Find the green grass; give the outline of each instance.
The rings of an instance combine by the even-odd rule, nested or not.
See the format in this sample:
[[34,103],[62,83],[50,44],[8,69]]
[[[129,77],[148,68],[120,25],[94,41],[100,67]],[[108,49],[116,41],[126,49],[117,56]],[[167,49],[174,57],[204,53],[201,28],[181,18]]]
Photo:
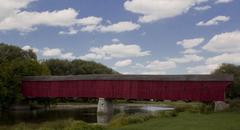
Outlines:
[[108,130],[240,130],[240,113],[238,112],[225,112],[206,114],[192,113],[186,112],[178,113],[180,114],[176,117],[158,118],[144,122],[144,123],[133,124],[116,128],[112,128]]
[[0,130],[105,130],[105,127],[103,126],[98,125],[94,124],[90,124],[82,121],[78,121],[70,119],[68,120],[62,120],[50,122],[47,122],[39,124],[22,123],[12,126],[0,126]]

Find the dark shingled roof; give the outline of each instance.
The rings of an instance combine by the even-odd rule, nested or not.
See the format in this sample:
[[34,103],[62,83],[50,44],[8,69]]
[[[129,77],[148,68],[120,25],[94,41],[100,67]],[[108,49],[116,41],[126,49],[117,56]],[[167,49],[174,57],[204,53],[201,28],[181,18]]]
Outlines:
[[92,74],[90,75],[77,75],[59,76],[28,76],[24,77],[23,81],[53,81],[72,80],[148,80],[167,81],[233,81],[233,76],[231,75],[123,75],[97,74]]

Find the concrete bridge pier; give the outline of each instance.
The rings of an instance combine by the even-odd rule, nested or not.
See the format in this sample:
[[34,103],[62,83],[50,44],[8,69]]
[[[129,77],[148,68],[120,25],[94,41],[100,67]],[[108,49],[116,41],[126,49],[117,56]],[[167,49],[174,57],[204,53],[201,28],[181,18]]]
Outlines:
[[99,98],[97,110],[98,115],[99,114],[112,114],[113,112],[113,105],[112,100],[103,98]]
[[215,101],[214,104],[214,110],[215,112],[227,110],[229,108],[229,104],[225,103],[227,102],[221,101]]

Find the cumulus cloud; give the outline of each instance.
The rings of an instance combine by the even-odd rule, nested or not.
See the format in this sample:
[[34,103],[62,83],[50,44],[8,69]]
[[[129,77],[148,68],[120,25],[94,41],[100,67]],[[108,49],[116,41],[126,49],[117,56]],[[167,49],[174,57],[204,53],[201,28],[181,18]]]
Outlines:
[[163,19],[168,18],[174,17],[182,14],[188,12],[189,9],[195,5],[199,4],[200,3],[208,1],[206,0],[126,0],[124,4],[124,8],[129,11],[138,14],[140,14],[139,21],[145,23],[153,22],[159,20]]
[[74,9],[70,8],[68,9],[67,9],[56,11],[48,12],[50,11],[40,12],[31,12],[23,11],[10,16],[1,21],[0,22],[0,30],[11,30],[15,29],[21,31],[26,32],[34,30],[36,30],[36,26],[43,25],[52,26],[56,26],[67,27],[72,26],[75,22],[76,18],[78,14]]
[[101,47],[94,47],[90,48],[89,53],[85,55],[80,57],[82,59],[88,60],[89,59],[93,60],[96,59],[104,59],[119,58],[136,57],[138,57],[150,55],[150,51],[142,51],[141,47],[139,45],[133,44],[127,44],[129,45],[122,43],[112,43],[114,44],[105,45]]
[[114,43],[116,43],[120,42],[120,40],[116,38],[112,39],[113,44]]
[[197,6],[193,8],[198,11],[203,11],[213,8],[209,5],[204,5],[206,6]]
[[120,22],[113,24],[105,26],[100,26],[100,31],[103,32],[116,32],[116,33],[129,31],[138,30],[140,27],[140,25],[132,22],[126,21],[122,21],[124,22]]
[[72,54],[74,53],[69,52],[65,52],[61,49],[57,48],[49,48],[47,47],[45,48],[41,51],[43,56],[48,58],[48,57],[52,58],[56,58],[69,59],[73,59],[78,58]]
[[40,26],[45,26],[58,27],[67,28],[67,31],[60,31],[59,34],[64,35],[62,34],[71,35],[76,34],[80,31],[85,32],[94,32],[92,31],[101,32],[113,32],[117,33],[136,30],[140,28],[140,25],[129,21],[122,21],[115,23],[111,23],[106,25],[102,24],[103,18],[100,17],[90,16],[82,18],[78,18],[79,12],[72,8],[65,9],[52,11],[45,11],[41,12],[33,11],[27,11],[25,10],[29,4],[36,0],[0,0],[0,31],[17,30],[23,33],[34,31]]
[[240,60],[239,56],[240,58],[240,53],[224,53],[222,54],[217,56],[211,57],[206,60],[206,64],[218,64],[227,63],[236,64],[240,64]]
[[132,60],[131,59],[127,59],[125,60],[117,61],[115,64],[116,67],[124,67],[128,66],[132,64]]
[[30,45],[26,45],[22,47],[22,49],[27,51],[31,50],[35,53],[38,53],[39,51],[39,49],[32,47]]
[[183,57],[171,58],[169,58],[169,61],[172,61],[176,63],[182,63],[197,62],[201,61],[205,58],[204,57],[196,55],[184,55]]
[[203,49],[214,52],[222,52],[227,53],[240,52],[240,31],[232,31],[234,32],[229,32],[218,34],[211,38],[209,42],[204,46],[203,45]]
[[234,0],[216,0],[215,3],[215,4],[219,4],[228,3],[232,2]]
[[201,52],[201,50],[198,50],[190,48],[191,49],[187,49],[181,52],[184,54],[196,54]]
[[[165,71],[143,71],[143,72],[141,72],[140,74],[143,74],[143,75],[159,75],[159,74],[166,74],[166,72]],[[139,73],[138,74],[139,74]]]
[[209,74],[219,67],[219,64],[211,64],[207,65],[201,65],[192,67],[188,67],[187,69],[187,73],[192,74]]
[[176,63],[171,61],[167,61],[153,60],[154,61],[150,61],[143,63],[135,63],[135,65],[130,66],[133,70],[133,72],[128,72],[129,75],[129,73],[134,74],[152,74],[150,75],[155,74],[153,75],[158,74],[166,74],[167,71],[172,69],[176,68]]
[[200,44],[204,41],[204,38],[195,38],[193,39],[185,39],[181,41],[179,41],[178,40],[177,45],[180,45],[184,47],[182,48],[189,49],[199,45]]
[[175,68],[176,67],[176,63],[172,61],[163,61],[156,60],[149,62],[145,67],[148,69],[152,70],[151,73],[154,69],[154,71],[165,71],[169,69]]
[[73,28],[69,28],[69,30],[67,31],[60,31],[59,34],[62,35],[73,35],[78,33],[78,30],[77,30]]
[[26,8],[30,3],[34,1],[35,0],[0,0],[0,21],[11,15],[13,15],[19,12],[21,11],[19,10]]
[[77,24],[82,25],[88,26],[89,25],[97,25],[101,23],[103,19],[100,17],[90,16],[88,17],[87,17],[77,20]]
[[61,55],[62,53],[61,49],[57,48],[49,49],[51,48],[44,48],[43,50],[43,54],[42,52],[43,56],[44,56],[48,57],[57,56]]
[[230,17],[228,16],[217,16],[213,18],[208,21],[204,22],[205,21],[201,21],[195,25],[199,26],[205,26],[218,25],[218,24],[226,22],[230,20]]

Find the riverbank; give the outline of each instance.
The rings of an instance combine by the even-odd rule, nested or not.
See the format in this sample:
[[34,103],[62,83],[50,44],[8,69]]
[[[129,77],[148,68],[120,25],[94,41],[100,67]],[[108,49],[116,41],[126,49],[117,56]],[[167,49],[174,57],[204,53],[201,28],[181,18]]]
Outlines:
[[158,118],[141,123],[128,125],[117,128],[112,128],[108,130],[111,130],[161,130],[239,130],[240,128],[240,112],[223,112],[207,114],[192,113],[186,112],[182,112],[184,113],[179,113],[179,115],[175,117],[159,118]]
[[[60,120],[48,120],[44,122],[34,123],[26,122],[25,124],[24,122],[13,125],[0,126],[0,130],[55,130],[72,130],[76,129],[83,130],[147,130],[157,130],[161,129],[168,130],[239,130],[240,126],[240,102],[238,101],[230,104],[231,108],[227,111],[221,112],[213,112],[211,105],[207,105],[199,103],[172,102],[147,102],[145,105],[145,102],[136,102],[128,104],[124,103],[116,103],[116,106],[122,105],[135,106],[137,107],[142,106],[170,106],[175,107],[175,110],[170,111],[166,111],[151,113],[138,113],[131,115],[125,113],[121,113],[115,116],[108,124],[103,126],[95,123],[87,123],[77,119],[69,118],[64,119],[59,117]],[[59,108],[56,107],[55,109],[62,109],[62,108],[71,109],[81,106],[82,108],[97,105],[95,104],[60,104]],[[62,115],[65,113],[56,113]]]
[[[83,130],[147,130],[145,129],[152,130],[207,130],[239,130],[240,126],[240,112],[222,112],[207,114],[203,114],[187,112],[184,112],[180,113],[176,116],[170,116],[153,118],[143,122],[135,122],[135,123],[122,126],[112,127],[104,126],[93,124],[86,123],[81,121],[71,120],[72,119],[59,121],[47,122],[38,124],[34,124],[22,123],[12,126],[2,126],[1,125],[0,130],[7,130],[5,129],[12,130],[76,130],[74,129]],[[132,121],[134,121],[134,118],[132,118]]]

